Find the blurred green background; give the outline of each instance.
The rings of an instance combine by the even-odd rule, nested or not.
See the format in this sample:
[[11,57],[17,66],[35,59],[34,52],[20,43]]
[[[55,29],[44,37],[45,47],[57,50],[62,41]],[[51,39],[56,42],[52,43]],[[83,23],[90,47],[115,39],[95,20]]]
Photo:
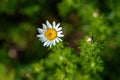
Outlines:
[[[120,80],[120,1],[118,0],[0,0],[0,80]],[[99,39],[97,45],[101,47],[97,47],[98,49],[103,47],[100,45],[102,44],[104,45],[104,49],[99,49],[102,51],[99,51],[103,54],[101,57],[103,62],[103,66],[102,67],[103,69],[100,73],[99,70],[94,74],[98,74],[95,77],[91,72],[87,73],[83,70],[82,74],[80,69],[80,76],[77,72],[74,76],[79,78],[70,78],[70,77],[65,79],[59,78],[60,79],[51,78],[52,77],[52,73],[54,73],[55,65],[53,65],[51,70],[48,69],[50,68],[44,65],[40,66],[38,63],[42,64],[50,53],[51,53],[51,50],[45,47],[43,47],[43,45],[36,36],[38,34],[37,29],[38,27],[42,29],[42,23],[46,23],[46,20],[49,20],[51,24],[54,20],[55,22],[60,23],[63,28],[64,34],[65,36],[63,40],[64,46],[66,49],[69,45],[70,48],[63,50],[62,48],[59,52],[65,51],[66,55],[67,54],[71,51],[71,53],[80,54],[82,49],[81,48],[76,42],[77,41],[81,40],[85,35],[93,37],[92,36],[92,35]],[[69,59],[69,60],[73,59],[73,60],[77,61],[75,55],[71,55]],[[33,70],[33,66],[37,67],[37,64],[40,70],[40,73],[39,70]],[[61,71],[60,74],[59,76],[59,70],[57,70],[58,77],[63,76]],[[89,50],[86,45],[83,50]],[[54,61],[54,57],[58,55],[56,54],[55,56],[49,59]],[[44,68],[46,72],[42,73],[41,70]],[[77,65],[76,67],[81,69],[81,66]],[[48,73],[50,78],[44,78],[48,76],[47,72]],[[52,62],[49,62],[45,64],[49,64]],[[74,68],[70,68],[73,70],[74,72]],[[90,74],[93,77],[89,77]],[[54,50],[53,48],[53,53],[55,53]],[[86,58],[83,58],[83,62],[84,60]],[[64,68],[62,64],[60,65]],[[100,40],[101,42],[100,44],[99,42]],[[92,52],[88,52],[91,53],[92,55]],[[86,64],[82,65],[85,66]]]

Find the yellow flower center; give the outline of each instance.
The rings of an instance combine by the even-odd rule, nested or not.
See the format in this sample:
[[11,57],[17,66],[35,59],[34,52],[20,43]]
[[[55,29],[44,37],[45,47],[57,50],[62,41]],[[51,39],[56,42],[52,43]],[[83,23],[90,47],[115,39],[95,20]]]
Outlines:
[[48,29],[45,31],[45,35],[47,38],[47,39],[51,40],[55,39],[57,35],[57,31],[56,30],[52,28],[53,29]]

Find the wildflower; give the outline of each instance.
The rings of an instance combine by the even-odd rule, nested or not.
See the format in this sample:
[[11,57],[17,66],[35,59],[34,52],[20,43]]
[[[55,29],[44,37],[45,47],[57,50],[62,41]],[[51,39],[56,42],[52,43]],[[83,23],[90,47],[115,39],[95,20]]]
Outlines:
[[99,13],[97,11],[93,13],[93,17],[97,18],[99,15]]
[[88,42],[92,42],[92,38],[90,37],[89,37],[85,40]]
[[38,28],[37,28],[39,33],[41,33],[36,36],[40,39],[38,40],[40,40],[44,43],[43,46],[48,46],[46,47],[50,46],[50,48],[53,46],[57,45],[55,44],[62,41],[60,38],[60,37],[64,37],[62,29],[63,28],[58,26],[60,26],[60,23],[56,24],[54,20],[52,24],[49,23],[49,21],[46,21],[46,24],[42,24],[42,28],[44,29]]

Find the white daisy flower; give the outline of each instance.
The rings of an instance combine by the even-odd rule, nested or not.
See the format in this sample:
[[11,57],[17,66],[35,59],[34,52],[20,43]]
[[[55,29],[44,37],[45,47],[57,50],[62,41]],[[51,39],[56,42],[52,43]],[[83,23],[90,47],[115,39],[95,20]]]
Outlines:
[[56,24],[54,20],[52,24],[49,23],[49,21],[46,21],[46,24],[42,24],[42,28],[44,29],[38,28],[37,28],[39,33],[41,33],[36,36],[40,39],[38,40],[40,40],[44,43],[43,46],[48,46],[46,47],[50,46],[51,47],[56,45],[56,43],[63,41],[59,38],[62,37],[64,37],[62,29],[63,28],[58,26],[60,26],[60,23]]

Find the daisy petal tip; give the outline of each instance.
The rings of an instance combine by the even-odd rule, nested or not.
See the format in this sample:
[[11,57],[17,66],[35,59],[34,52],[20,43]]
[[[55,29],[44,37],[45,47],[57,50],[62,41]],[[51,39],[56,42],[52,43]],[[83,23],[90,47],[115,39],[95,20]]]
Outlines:
[[41,28],[37,28],[38,32],[40,29]]
[[50,21],[46,20],[46,23]]
[[39,37],[39,35],[36,35],[36,37]]

